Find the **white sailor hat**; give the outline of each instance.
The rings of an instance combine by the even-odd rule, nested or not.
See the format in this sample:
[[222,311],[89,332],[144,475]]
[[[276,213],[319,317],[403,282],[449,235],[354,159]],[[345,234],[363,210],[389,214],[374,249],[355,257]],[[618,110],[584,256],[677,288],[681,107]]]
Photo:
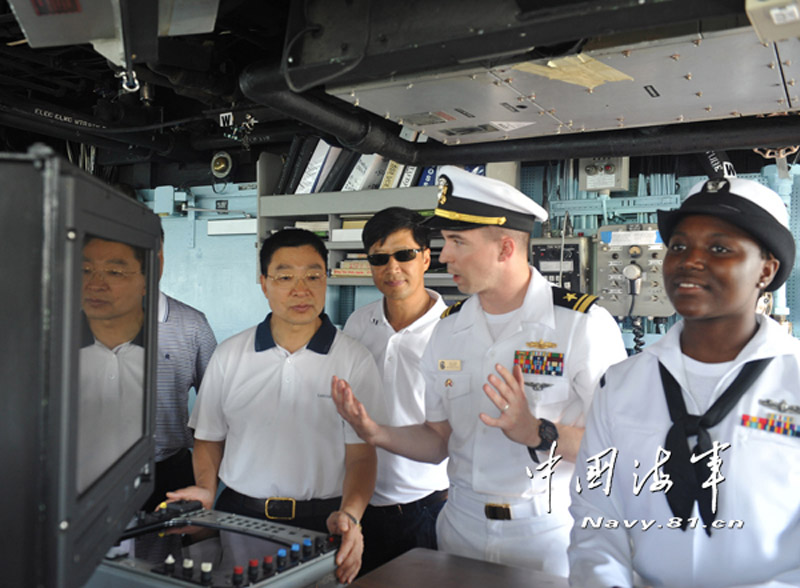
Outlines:
[[453,166],[443,166],[438,169],[437,184],[440,190],[438,204],[433,216],[426,219],[426,225],[434,229],[457,230],[465,230],[488,226],[495,226],[531,233],[536,220],[545,221],[548,217],[547,212],[538,204],[520,191],[501,181],[474,174]]
[[668,243],[675,228],[682,218],[689,215],[710,215],[726,221],[748,233],[778,259],[780,266],[772,282],[767,286],[766,291],[774,291],[784,283],[791,273],[795,259],[795,243],[789,227],[789,216],[785,204],[776,192],[756,181],[740,178],[723,178],[699,182],[690,189],[688,196],[679,209],[670,211],[658,210],[658,228],[664,242]]

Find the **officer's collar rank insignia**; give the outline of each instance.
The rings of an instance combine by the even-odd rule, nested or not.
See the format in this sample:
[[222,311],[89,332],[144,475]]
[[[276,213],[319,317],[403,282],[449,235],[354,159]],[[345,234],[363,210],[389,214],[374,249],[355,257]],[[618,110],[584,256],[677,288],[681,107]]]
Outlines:
[[557,347],[557,343],[545,341],[542,338],[538,341],[530,341],[526,342],[526,347],[534,349],[548,349]]

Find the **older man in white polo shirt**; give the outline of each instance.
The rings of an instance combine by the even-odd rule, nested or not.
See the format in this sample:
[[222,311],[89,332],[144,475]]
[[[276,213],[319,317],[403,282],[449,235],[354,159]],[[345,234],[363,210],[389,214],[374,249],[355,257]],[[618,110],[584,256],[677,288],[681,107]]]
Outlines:
[[525,566],[560,575],[567,575],[567,547],[570,527],[568,487],[583,431],[586,413],[596,384],[608,366],[626,357],[618,325],[605,310],[593,305],[595,297],[554,287],[528,264],[529,236],[536,220],[545,220],[548,214],[527,196],[506,184],[445,165],[439,172],[440,199],[430,225],[441,229],[445,242],[440,256],[461,292],[475,295],[449,308],[435,329],[421,362],[426,384],[426,423],[404,427],[388,427],[375,424],[353,394],[359,388],[335,381],[334,398],[341,413],[367,442],[418,460],[437,462],[449,455],[450,496],[437,521],[438,548],[454,554],[508,564]]
[[335,374],[356,381],[371,410],[385,414],[380,378],[372,356],[361,344],[336,329],[324,313],[327,251],[319,237],[305,230],[288,229],[268,237],[261,248],[261,286],[272,311],[263,322],[219,344],[207,368],[189,425],[195,429],[194,466],[196,485],[167,495],[171,499],[195,499],[210,509],[220,479],[227,485],[217,500],[217,509],[343,535],[337,559],[339,581],[351,582],[360,567],[363,544],[359,521],[375,487],[376,455],[337,414],[330,397],[330,381]]

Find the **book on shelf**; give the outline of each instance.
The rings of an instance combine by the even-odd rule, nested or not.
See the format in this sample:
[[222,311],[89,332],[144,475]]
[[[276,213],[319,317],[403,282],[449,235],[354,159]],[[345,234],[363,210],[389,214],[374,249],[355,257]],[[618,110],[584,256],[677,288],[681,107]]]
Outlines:
[[340,191],[343,187],[346,181],[360,157],[361,153],[344,149],[336,159],[328,175],[322,180],[319,192],[329,192]]
[[375,189],[379,186],[388,162],[385,158],[378,154],[363,154],[359,158],[350,175],[342,188],[342,191],[355,191]]
[[350,260],[366,260],[367,258],[367,254],[362,252],[347,252],[345,255],[345,259]]
[[320,141],[319,137],[312,136],[305,137],[297,155],[293,168],[290,172],[290,174],[286,189],[286,194],[292,194],[296,193],[298,186],[313,155]]
[[[420,175],[423,169],[423,166],[415,165],[407,165],[403,171],[398,188],[405,188],[415,186],[418,184]],[[416,143],[423,143],[428,141],[428,135],[426,134],[419,133],[416,138]]]
[[362,228],[351,228],[347,229],[341,228],[330,230],[330,241],[361,241],[362,232]]
[[331,277],[372,277],[371,269],[354,268],[335,268],[331,270]]
[[[389,160],[380,185],[380,189],[392,189],[398,187],[404,170],[406,166],[394,160]],[[418,132],[410,127],[402,127],[399,136],[402,140],[412,142],[416,139]]]
[[341,228],[346,229],[352,229],[356,228],[361,229],[365,226],[369,219],[364,218],[360,219],[354,219],[343,219]]
[[327,233],[329,229],[329,222],[326,220],[319,221],[299,220],[295,222],[294,227],[307,230],[312,232],[319,233]]
[[339,262],[338,267],[344,269],[370,269],[370,265],[367,259],[346,259]]

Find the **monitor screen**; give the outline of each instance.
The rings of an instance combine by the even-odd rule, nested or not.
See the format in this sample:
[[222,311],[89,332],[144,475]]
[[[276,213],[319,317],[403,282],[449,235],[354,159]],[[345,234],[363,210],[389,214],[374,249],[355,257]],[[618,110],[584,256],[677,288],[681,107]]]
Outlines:
[[4,482],[0,487],[0,526],[14,530],[14,540],[5,542],[1,557],[6,562],[3,585],[68,588],[82,587],[153,489],[157,328],[159,219],[144,205],[57,157],[50,149],[39,147],[26,154],[0,154],[0,231],[5,241],[0,263],[5,285],[0,291],[0,324],[4,325],[0,355],[0,443],[9,450],[0,453]]

